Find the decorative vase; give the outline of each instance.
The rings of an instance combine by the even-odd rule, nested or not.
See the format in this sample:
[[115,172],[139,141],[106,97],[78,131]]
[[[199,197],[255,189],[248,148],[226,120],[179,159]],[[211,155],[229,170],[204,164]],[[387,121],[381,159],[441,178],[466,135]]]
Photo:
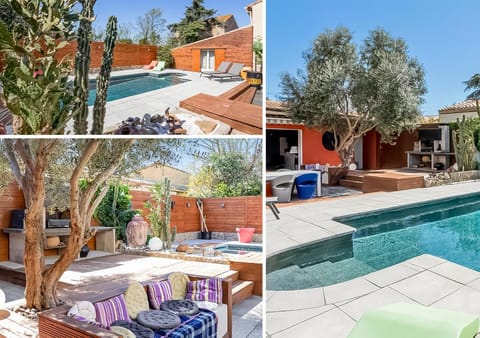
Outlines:
[[150,250],[154,251],[158,251],[162,249],[162,242],[160,238],[156,237],[153,237],[149,240],[148,245]]
[[142,216],[136,214],[128,224],[126,231],[127,242],[128,246],[133,247],[141,247],[145,246],[147,240],[147,236],[150,229],[150,225],[144,220]]
[[87,257],[90,249],[89,248],[87,244],[83,245],[80,251],[80,257],[83,258]]
[[47,239],[46,243],[48,248],[53,248],[59,246],[60,242],[60,237],[58,236],[50,236],[52,237],[47,237]]

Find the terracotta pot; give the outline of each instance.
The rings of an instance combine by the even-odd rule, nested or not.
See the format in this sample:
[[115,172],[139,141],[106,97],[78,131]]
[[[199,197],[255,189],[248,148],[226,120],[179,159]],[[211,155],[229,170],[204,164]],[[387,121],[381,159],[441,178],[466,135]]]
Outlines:
[[136,214],[128,224],[126,231],[127,242],[128,246],[133,247],[141,247],[145,246],[147,240],[147,236],[150,229],[150,225],[144,220],[142,216]]
[[60,243],[60,237],[58,236],[50,236],[52,237],[47,237],[47,241],[46,243],[48,248],[52,248],[57,247]]

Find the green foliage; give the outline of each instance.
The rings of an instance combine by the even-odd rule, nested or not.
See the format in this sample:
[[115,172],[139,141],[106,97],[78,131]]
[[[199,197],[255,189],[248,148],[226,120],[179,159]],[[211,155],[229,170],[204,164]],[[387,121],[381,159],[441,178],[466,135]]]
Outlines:
[[200,169],[198,173],[190,178],[189,183],[189,195],[203,198],[208,197],[228,197],[258,195],[262,193],[262,186],[261,173],[254,168],[248,160],[245,155],[238,152],[228,152],[224,153],[214,153],[209,156],[208,161]]
[[174,68],[175,66],[175,60],[171,52],[171,47],[168,45],[164,45],[162,46],[158,46],[157,49],[157,60],[161,61],[165,61],[165,67],[168,68]]
[[195,42],[202,39],[204,36],[205,32],[218,23],[214,17],[216,10],[212,9],[208,9],[203,6],[204,0],[192,0],[191,6],[186,7],[184,15],[180,22],[169,25],[168,27],[175,37],[172,40],[174,45],[177,46]]
[[116,236],[118,240],[125,240],[125,233],[127,224],[137,212],[137,211],[131,209],[132,207],[131,199],[132,197],[129,193],[129,188],[127,185],[119,184],[113,184],[115,185],[110,185],[109,190],[98,206],[94,213],[95,219],[103,226],[110,227],[114,227],[116,232]]
[[158,237],[162,240],[162,245],[163,249],[171,249],[176,233],[176,227],[171,228],[170,223],[171,207],[170,180],[166,177],[163,183],[156,183],[151,191],[151,199],[145,203],[145,207],[149,209],[149,213],[147,217],[150,222],[152,229],[153,236]]
[[458,170],[463,171],[477,169],[479,164],[475,162],[475,152],[478,151],[480,144],[479,140],[480,130],[480,118],[470,119],[466,119],[464,115],[461,120],[457,118],[457,122],[451,124],[452,132],[452,138]]
[[479,102],[480,98],[480,74],[474,74],[470,79],[464,82],[465,86],[466,86],[465,91],[469,90],[474,89],[467,97],[466,99],[469,100],[475,100],[478,117],[480,118],[480,106]]
[[414,127],[417,118],[420,114],[419,108],[426,90],[423,70],[417,60],[408,56],[405,42],[401,39],[394,39],[382,29],[372,30],[362,46],[358,47],[352,41],[352,36],[348,29],[340,27],[333,31],[327,30],[316,38],[311,49],[305,52],[306,73],[299,72],[296,76],[288,74],[282,75],[282,98],[287,105],[288,111],[295,120],[320,129],[332,131],[339,140],[334,146],[342,161],[343,166],[348,166],[352,157],[354,142],[370,130],[375,129],[380,133],[383,142],[392,143],[402,130]]
[[261,69],[263,61],[263,43],[261,39],[260,38],[256,38],[253,44],[253,50],[255,57],[255,65],[259,67],[261,72]]

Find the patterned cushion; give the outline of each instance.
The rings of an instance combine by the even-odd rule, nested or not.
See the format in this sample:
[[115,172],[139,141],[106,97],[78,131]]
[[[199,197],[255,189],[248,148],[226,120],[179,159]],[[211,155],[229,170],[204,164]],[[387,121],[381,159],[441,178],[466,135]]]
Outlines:
[[67,314],[69,316],[71,316],[78,315],[87,319],[91,321],[95,321],[96,317],[96,313],[94,305],[91,302],[87,301],[78,301],[71,307]]
[[108,299],[102,302],[98,302],[94,304],[96,311],[96,321],[101,323],[109,327],[111,323],[117,320],[123,320],[130,321],[128,314],[124,296],[123,294],[118,296]]
[[164,301],[172,299],[172,288],[170,282],[167,280],[161,281],[148,284],[147,288],[148,292],[148,296],[151,308],[158,310],[160,309],[160,304]]
[[169,275],[168,278],[172,287],[172,298],[173,300],[177,300],[184,299],[187,291],[187,283],[190,281],[188,276],[184,273],[178,272],[174,272]]
[[184,299],[188,299],[196,301],[206,301],[213,302],[218,304],[222,304],[222,283],[221,279],[217,278],[211,278],[202,280],[190,282],[187,285],[187,294]]
[[125,328],[132,332],[136,338],[154,338],[154,331],[147,327],[143,326],[136,322],[132,321],[130,322],[122,320],[119,320],[112,323],[112,327],[117,326]]
[[132,282],[128,287],[124,295],[127,308],[127,312],[131,319],[136,319],[139,312],[149,310],[149,303],[148,299],[147,294],[143,286],[138,282]]
[[111,329],[112,332],[119,334],[124,338],[136,338],[136,336],[133,332],[126,328],[119,326],[112,326]]

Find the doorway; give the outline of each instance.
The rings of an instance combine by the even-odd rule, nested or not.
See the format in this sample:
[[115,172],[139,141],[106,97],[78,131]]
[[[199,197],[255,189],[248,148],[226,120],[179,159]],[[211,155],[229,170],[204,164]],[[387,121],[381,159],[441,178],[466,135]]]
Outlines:
[[[301,163],[301,135],[300,130],[276,129],[267,129],[266,136],[266,164],[267,170],[275,170],[284,168],[291,169],[298,169],[298,164]],[[294,148],[291,147],[296,147],[296,153]]]
[[208,49],[204,50],[201,50],[201,56],[200,54],[201,60],[201,71],[210,71],[215,69],[215,51],[212,49]]

